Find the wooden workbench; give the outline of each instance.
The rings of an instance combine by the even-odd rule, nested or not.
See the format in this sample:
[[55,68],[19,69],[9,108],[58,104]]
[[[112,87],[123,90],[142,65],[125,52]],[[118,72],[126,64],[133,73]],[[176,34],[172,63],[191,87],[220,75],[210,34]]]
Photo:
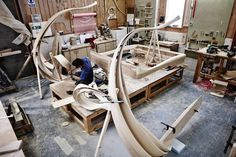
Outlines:
[[166,49],[172,51],[178,52],[179,47],[179,43],[178,42],[164,41],[159,41],[159,45],[162,49]]
[[[148,99],[159,93],[172,85],[182,79],[183,69],[182,67],[177,67],[171,70],[159,70],[141,79],[135,79],[125,75],[124,78],[129,96],[131,104],[130,108],[134,108],[143,103]],[[71,117],[75,119],[82,128],[88,133],[90,133],[102,127],[106,115],[106,111],[101,109],[94,111],[89,111],[81,107],[77,103],[73,103],[68,105],[63,107],[63,108]],[[50,87],[53,99],[57,99],[58,100],[63,99],[69,97],[66,91],[70,91],[74,90],[75,86],[75,82],[69,80],[65,80],[67,81],[63,81],[51,84]]]
[[[230,84],[236,85],[236,82],[232,80],[226,80],[221,77],[222,72],[224,67],[223,68],[225,60],[231,60],[236,61],[236,56],[232,57],[228,57],[226,52],[220,51],[216,54],[211,54],[207,53],[207,47],[204,48],[197,51],[196,50],[197,57],[198,55],[197,64],[195,70],[193,81],[194,84],[198,79],[200,76],[203,77],[215,80],[215,79],[227,82]],[[201,72],[201,71],[203,64],[205,58],[209,58],[218,59],[220,60],[219,66],[219,70],[218,70],[217,74],[213,75],[202,73]]]
[[[4,118],[6,119],[0,119],[0,147],[4,145],[6,145],[11,142],[17,141],[17,138],[14,131],[8,118]],[[24,157],[24,154],[22,150],[15,152],[2,155],[0,155],[0,157],[14,157],[12,156],[19,157]],[[0,117],[4,117],[7,116],[4,109],[2,104],[0,100]]]
[[[83,44],[73,45],[69,48],[65,50],[62,50],[63,53],[66,59],[71,62],[77,58],[88,57],[90,57],[90,52],[92,49],[90,44],[89,43],[85,43]],[[94,50],[98,53],[104,52],[112,50],[116,48],[116,41],[115,39],[101,40],[96,40],[98,39],[94,40],[95,48]]]

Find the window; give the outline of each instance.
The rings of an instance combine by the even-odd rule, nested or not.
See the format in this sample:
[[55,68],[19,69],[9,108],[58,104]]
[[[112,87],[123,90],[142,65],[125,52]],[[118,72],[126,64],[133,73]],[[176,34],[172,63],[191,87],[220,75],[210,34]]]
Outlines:
[[185,0],[167,0],[166,14],[166,18],[165,20],[166,22],[171,20],[177,16],[179,15],[180,16],[180,20],[177,21],[172,24],[171,26],[178,27],[182,27],[183,20],[184,10],[185,4]]

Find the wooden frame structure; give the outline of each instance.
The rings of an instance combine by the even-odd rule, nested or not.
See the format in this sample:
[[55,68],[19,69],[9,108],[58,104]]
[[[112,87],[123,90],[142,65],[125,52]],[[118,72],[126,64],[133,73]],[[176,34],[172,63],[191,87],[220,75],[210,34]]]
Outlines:
[[[125,50],[129,54],[132,50],[132,56],[137,56],[136,57],[132,57],[134,61],[135,60],[139,60],[137,65],[132,64],[126,61],[122,61],[122,67],[125,74],[133,78],[138,78],[136,79],[142,78],[160,69],[165,67],[174,65],[177,66],[183,66],[184,64],[185,54],[180,53],[163,49],[159,49],[152,50],[154,49],[149,49],[149,47],[142,45],[129,45],[124,48],[124,52]],[[109,66],[111,62],[112,58],[111,56],[114,54],[115,50],[114,50],[103,53],[98,54],[91,52],[90,56],[92,61],[93,61],[101,67],[107,71],[109,71]],[[153,63],[153,66],[151,67],[145,64],[147,55],[155,55],[153,54],[157,52],[158,52],[158,56],[160,56],[161,60],[157,62],[159,63]],[[143,55],[140,57],[135,55]],[[151,50],[153,52],[148,52]]]
[[[73,93],[74,98],[77,103],[88,110],[104,109],[108,111],[106,117],[95,154],[96,157],[101,144],[109,122],[112,114],[113,120],[118,133],[126,147],[127,147],[132,156],[140,157],[147,156],[154,156],[158,157],[167,154],[171,147],[171,143],[198,109],[200,107],[202,99],[200,97],[190,105],[180,116],[172,125],[175,131],[169,130],[164,134],[160,140],[156,138],[153,134],[136,120],[130,108],[130,102],[125,84],[123,75],[122,70],[122,54],[124,50],[124,47],[129,39],[135,34],[143,30],[155,30],[163,28],[167,26],[178,19],[177,18],[163,25],[157,27],[151,28],[143,28],[137,29],[131,32],[125,36],[118,46],[113,56],[109,72],[109,84],[108,88],[109,94],[105,94],[98,90],[82,84],[79,84],[75,89]],[[86,96],[87,92],[93,93],[97,98],[97,100],[92,100]],[[119,91],[117,95],[117,87]]]
[[[106,114],[106,110],[99,109],[97,110],[89,111],[83,108],[78,104],[73,101],[75,100],[70,98],[72,97],[65,91],[73,91],[76,86],[73,81],[67,80],[62,81],[50,84],[50,88],[53,101],[52,105],[55,108],[61,107],[65,112],[77,122],[81,128],[85,131],[90,134],[92,132],[102,128]],[[175,83],[179,82],[182,78],[184,68],[180,67],[177,67],[169,71],[161,69],[147,76],[145,80],[143,79],[139,79],[131,78],[130,76],[124,75],[124,79],[126,80],[127,91],[129,96],[131,109],[132,109],[142,104],[161,92],[168,88]]]

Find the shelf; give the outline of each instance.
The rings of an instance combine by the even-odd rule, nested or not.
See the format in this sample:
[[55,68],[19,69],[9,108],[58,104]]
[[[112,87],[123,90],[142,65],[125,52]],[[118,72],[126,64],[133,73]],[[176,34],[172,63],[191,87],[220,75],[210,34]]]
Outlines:
[[217,77],[215,76],[210,74],[202,73],[201,71],[200,76],[203,77],[210,79],[215,79]]

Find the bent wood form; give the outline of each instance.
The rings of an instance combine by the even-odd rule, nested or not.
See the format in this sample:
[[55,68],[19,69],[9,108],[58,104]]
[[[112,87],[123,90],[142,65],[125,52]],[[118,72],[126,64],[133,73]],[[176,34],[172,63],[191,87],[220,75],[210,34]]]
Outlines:
[[[33,46],[32,55],[33,53],[33,58],[36,68],[38,68],[41,75],[43,77],[53,82],[57,82],[61,80],[60,76],[57,75],[56,73],[57,73],[56,69],[54,65],[47,61],[43,55],[40,50],[40,45],[43,40],[44,34],[45,34],[47,30],[52,24],[59,16],[68,12],[80,10],[84,10],[92,7],[98,4],[97,3],[95,0],[95,2],[87,6],[78,8],[71,8],[64,10],[61,11],[53,15],[47,22],[40,33],[37,37]],[[57,33],[53,42],[53,51],[52,53],[54,57],[56,54],[55,50],[56,51],[60,51],[61,50],[60,43],[59,35]],[[68,65],[67,59],[66,62],[64,57],[63,59],[60,55],[59,57],[55,58],[60,60],[59,63],[67,68],[68,68],[72,65]],[[62,79],[66,77],[67,76],[62,76]]]
[[[139,60],[138,61],[139,65],[135,65],[125,62],[127,61],[122,61],[122,69],[125,74],[133,78],[138,79],[142,78],[156,71],[171,65],[179,66],[183,66],[184,64],[185,57],[186,55],[185,54],[167,50],[161,49],[160,50],[160,55],[162,60],[157,63],[152,67],[149,67],[149,66],[145,64],[145,59],[143,56],[139,57],[140,56],[134,56],[140,54],[146,56],[147,56],[148,50],[148,46],[147,46],[136,44],[132,45],[129,45],[124,47],[124,52],[126,53],[127,52],[133,55],[133,59]],[[112,59],[110,56],[114,54],[115,50],[112,50],[107,52],[97,54],[97,53],[92,52],[90,53],[91,61],[95,62],[97,64],[106,71],[110,70],[108,68]],[[154,53],[156,52],[151,52]]]
[[[157,27],[149,28],[140,28],[132,31],[124,37],[117,47],[113,56],[112,61],[110,66],[109,75],[108,95],[105,94],[98,90],[85,85],[80,84],[74,89],[73,96],[77,104],[89,110],[103,109],[107,110],[111,113],[115,126],[120,137],[132,156],[139,157],[158,157],[162,156],[166,154],[170,151],[172,141],[178,134],[198,109],[202,102],[202,98],[200,97],[189,106],[176,120],[173,125],[176,129],[176,133],[173,134],[172,130],[168,130],[163,136],[160,140],[154,136],[151,132],[140,123],[136,120],[129,106],[130,103],[125,84],[122,71],[122,54],[125,46],[127,42],[134,34],[144,30],[155,30],[163,28],[167,26],[173,22],[179,19],[179,16],[171,21],[165,24],[161,25]],[[91,99],[87,93],[93,94],[97,98]],[[116,91],[117,87],[119,89],[118,96]]]

